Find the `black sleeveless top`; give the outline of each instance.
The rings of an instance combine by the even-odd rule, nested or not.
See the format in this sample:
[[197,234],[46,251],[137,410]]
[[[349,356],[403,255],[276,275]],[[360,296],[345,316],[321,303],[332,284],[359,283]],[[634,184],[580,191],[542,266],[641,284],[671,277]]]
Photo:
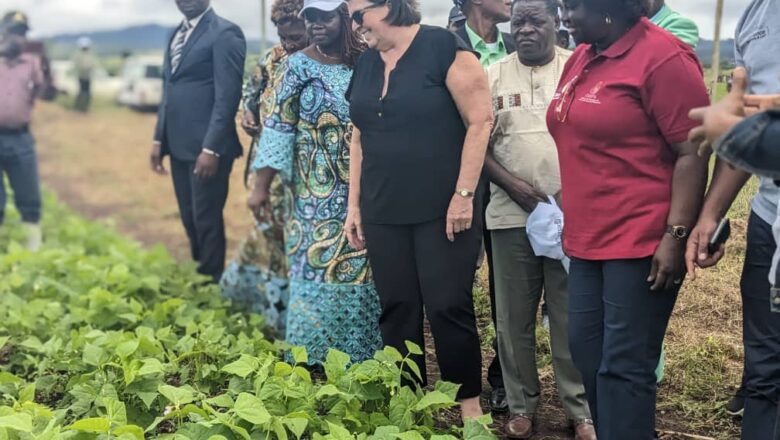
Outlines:
[[351,120],[360,131],[363,152],[360,205],[363,222],[377,224],[411,224],[425,222],[445,217],[458,180],[466,128],[454,101],[446,85],[447,74],[458,50],[470,50],[459,37],[442,28],[423,25],[389,77],[388,95],[381,99],[385,66],[378,51],[369,49],[359,58],[346,96],[351,104],[350,112]]

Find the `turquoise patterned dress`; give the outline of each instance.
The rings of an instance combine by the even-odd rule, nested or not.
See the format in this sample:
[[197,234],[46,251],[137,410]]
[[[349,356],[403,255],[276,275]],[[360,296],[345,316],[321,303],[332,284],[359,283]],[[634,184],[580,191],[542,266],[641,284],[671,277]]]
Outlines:
[[[285,200],[285,187],[281,178],[277,176],[273,181],[270,189],[272,213],[263,223],[255,222],[249,234],[240,244],[236,256],[227,266],[220,281],[223,296],[231,300],[233,306],[240,311],[257,313],[263,315],[266,330],[269,336],[275,339],[283,339],[286,331],[288,296],[287,263],[284,242],[284,224],[287,216]],[[259,121],[272,113],[275,106],[275,87],[283,78],[288,53],[280,46],[275,46],[269,50],[255,74],[245,83],[243,96],[244,108],[257,113]],[[259,136],[252,140],[248,156],[250,165],[255,156]],[[251,189],[254,184],[254,173],[248,173],[246,185]]]
[[365,251],[357,251],[348,244],[343,227],[347,212],[349,168],[349,107],[345,94],[353,71],[344,65],[321,64],[300,52],[289,57],[285,76],[277,86],[274,110],[265,120],[259,148],[252,167],[257,170],[268,166],[278,170],[290,189],[290,211],[287,219],[285,241],[290,284],[287,317],[286,339],[289,344],[307,347],[311,362],[323,361],[330,347],[349,354],[354,362],[370,359],[382,344],[378,323],[380,307]]

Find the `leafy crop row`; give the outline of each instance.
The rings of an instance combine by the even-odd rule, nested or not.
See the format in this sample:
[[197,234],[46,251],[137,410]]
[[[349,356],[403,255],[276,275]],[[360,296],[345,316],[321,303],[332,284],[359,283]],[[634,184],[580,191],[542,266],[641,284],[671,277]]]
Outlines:
[[45,227],[47,243],[41,252],[30,253],[14,243],[19,237],[18,220],[8,219],[0,236],[0,248],[8,250],[0,256],[0,439],[108,439],[141,440],[148,438],[208,440],[311,439],[437,440],[494,438],[486,427],[487,420],[467,423],[464,429],[439,422],[440,411],[455,406],[456,385],[441,382],[426,392],[401,386],[402,365],[410,363],[396,350],[387,348],[365,363],[351,364],[347,355],[332,350],[318,375],[305,368],[307,357],[305,350],[270,341],[263,334],[262,318],[232,312],[215,287],[204,284],[191,267],[178,265],[161,247],[148,251],[104,226],[84,221],[49,199]]

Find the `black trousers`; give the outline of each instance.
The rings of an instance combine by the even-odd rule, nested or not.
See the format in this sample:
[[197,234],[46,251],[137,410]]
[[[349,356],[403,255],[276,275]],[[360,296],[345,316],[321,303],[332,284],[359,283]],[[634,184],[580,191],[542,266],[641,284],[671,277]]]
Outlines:
[[741,292],[743,304],[743,337],[745,352],[744,390],[745,402],[741,439],[746,440],[773,440],[774,436],[778,404],[780,400],[780,314],[771,312],[770,301],[770,286],[768,278],[773,256],[776,246],[772,232],[772,226],[752,212],[748,221],[746,253],[741,280]]
[[83,79],[79,78],[79,92],[76,99],[74,106],[77,111],[83,112],[87,112],[89,109],[91,101],[91,79]]
[[232,159],[221,159],[217,174],[210,179],[203,181],[196,177],[193,173],[195,162],[183,161],[171,157],[171,172],[181,218],[189,240],[193,260],[199,263],[198,272],[212,277],[215,282],[219,281],[225,265],[226,241],[223,213],[229,189],[229,178],[233,163]]
[[[455,242],[448,242],[444,218],[425,223],[409,225],[386,225],[364,224],[369,259],[374,272],[375,282],[382,308],[380,327],[384,343],[406,354],[405,341],[410,341],[424,348],[423,323],[425,310],[432,331],[442,379],[461,385],[458,395],[459,399],[475,397],[481,393],[481,354],[473,302],[472,290],[475,273],[474,269],[481,246],[481,226],[457,235]],[[427,384],[424,356],[415,356],[415,360],[420,368],[423,385]]]
[[569,277],[569,343],[573,361],[581,374],[599,440],[651,440],[655,438],[656,402],[657,383],[655,372],[661,353],[664,337],[680,286],[667,291],[651,291],[647,278],[650,273],[652,258],[627,260],[589,261],[572,258]]

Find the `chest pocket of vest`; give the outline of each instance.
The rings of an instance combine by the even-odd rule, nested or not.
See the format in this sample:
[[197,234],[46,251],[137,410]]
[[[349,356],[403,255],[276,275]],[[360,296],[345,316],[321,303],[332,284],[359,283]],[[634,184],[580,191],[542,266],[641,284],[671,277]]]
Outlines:
[[493,96],[492,101],[494,114],[496,122],[496,133],[511,134],[522,134],[547,133],[546,117],[548,104],[540,105],[532,105],[531,93],[513,90],[509,90]]

